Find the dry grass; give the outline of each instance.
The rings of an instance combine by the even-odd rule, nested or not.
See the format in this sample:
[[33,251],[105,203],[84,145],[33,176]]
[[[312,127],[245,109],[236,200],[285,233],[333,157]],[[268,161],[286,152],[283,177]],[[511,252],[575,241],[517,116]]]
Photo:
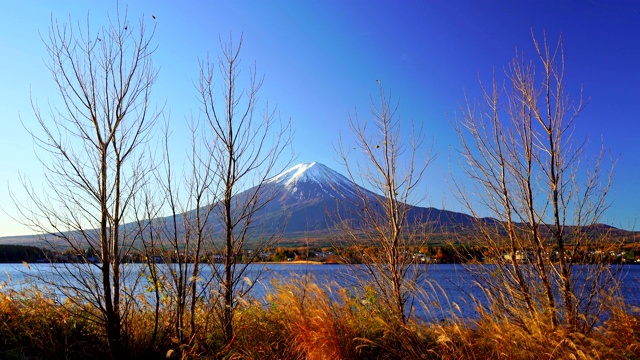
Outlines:
[[[290,359],[307,359],[311,360],[332,359],[417,359],[433,357],[433,352],[429,350],[435,343],[428,328],[414,323],[404,326],[393,323],[390,312],[380,307],[372,288],[363,290],[338,288],[335,284],[320,287],[312,278],[302,277],[273,283],[273,291],[267,296],[267,304],[253,305],[241,312],[238,321],[241,335],[236,339],[238,352],[235,358]],[[260,343],[256,345],[256,339],[263,339]]]
[[34,359],[100,359],[104,343],[103,338],[96,330],[94,326],[81,317],[71,315],[67,308],[68,304],[57,305],[41,291],[35,287],[18,292],[12,291],[0,294],[0,358],[13,359],[25,358]]
[[[186,344],[179,344],[171,335],[171,315],[166,311],[161,312],[159,332],[155,340],[151,338],[154,320],[152,307],[142,300],[127,320],[126,334],[130,358],[164,358],[168,354],[175,359],[281,359],[285,360],[362,359],[640,359],[640,313],[624,310],[623,306],[612,307],[612,318],[588,334],[538,326],[526,331],[494,314],[484,314],[479,320],[469,321],[454,319],[446,322],[425,324],[414,321],[402,326],[391,321],[388,311],[379,305],[375,292],[370,289],[346,289],[335,286],[320,286],[311,278],[303,277],[274,283],[271,292],[264,301],[246,302],[239,308],[236,325],[237,334],[231,343],[226,343],[203,305],[198,318],[199,332]],[[79,309],[67,303],[58,305],[37,288],[0,293],[0,359],[99,359],[108,357],[102,329],[78,316],[91,309]]]
[[540,328],[534,333],[528,332],[508,321],[499,321],[492,317],[486,317],[466,324],[456,323],[445,326],[437,326],[438,340],[440,347],[438,353],[442,359],[596,359],[640,359],[640,316],[620,311],[615,317],[609,320],[601,327],[587,334],[576,332],[570,332],[565,329]]
[[270,297],[270,309],[280,326],[286,329],[288,346],[300,355],[310,360],[357,358],[359,354],[365,353],[377,346],[368,339],[376,336],[366,336],[378,333],[382,330],[376,318],[372,316],[362,316],[361,306],[350,299],[346,291],[336,293],[329,287],[323,288],[306,278],[286,284],[275,284],[275,292]]

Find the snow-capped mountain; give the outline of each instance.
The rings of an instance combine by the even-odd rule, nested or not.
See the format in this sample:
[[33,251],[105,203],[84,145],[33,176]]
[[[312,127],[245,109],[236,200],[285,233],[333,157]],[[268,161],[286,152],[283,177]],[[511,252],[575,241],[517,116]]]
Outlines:
[[261,218],[268,228],[277,224],[284,226],[288,234],[320,232],[325,232],[339,218],[344,216],[344,211],[358,200],[358,191],[369,194],[367,190],[358,187],[346,177],[322,164],[315,162],[298,164],[269,180],[263,190],[266,195],[272,199],[266,207],[265,212]]
[[[327,237],[337,221],[358,221],[362,211],[363,197],[370,204],[383,201],[383,197],[356,184],[348,178],[324,165],[316,162],[298,164],[269,179],[259,190],[259,198],[264,202],[252,218],[253,235],[269,235],[283,230],[285,237],[292,239],[306,237]],[[449,231],[472,224],[472,217],[464,214],[423,207],[412,206],[407,215],[408,224],[421,223],[428,223],[440,231]],[[236,203],[241,204],[259,189],[255,187],[235,195]],[[213,216],[210,220],[214,233],[221,229],[217,217],[218,211],[213,211]],[[192,216],[196,212],[190,211],[187,216]]]
[[[298,164],[270,179],[263,190],[273,196],[260,218],[266,224],[285,224],[286,234],[290,237],[312,233],[316,234],[321,233],[327,234],[336,221],[349,220],[358,220],[358,215],[361,211],[364,197],[370,205],[382,201],[383,197],[372,192],[356,184],[348,178],[320,163],[314,162]],[[417,221],[428,222],[440,227],[446,222],[452,225],[451,220],[458,224],[470,225],[472,218],[468,215],[439,210],[434,208],[425,208],[416,206],[411,208],[408,214],[408,222],[412,223]],[[265,229],[272,227],[265,224]]]
[[[356,184],[341,174],[320,163],[313,162],[299,164],[270,179],[259,188],[254,187],[235,195],[232,202],[240,207],[258,191],[258,197],[263,201],[252,217],[252,236],[271,235],[282,231],[285,237],[293,241],[304,238],[326,238],[330,233],[332,227],[339,221],[358,221],[358,214],[362,212],[363,196],[371,204],[384,200],[384,198]],[[409,224],[418,221],[431,223],[442,229],[444,223],[469,225],[473,219],[468,215],[440,210],[432,208],[411,207],[408,216]],[[208,223],[212,234],[216,234],[222,229],[218,204],[212,204],[213,208]],[[177,230],[183,235],[187,223],[195,223],[196,208],[178,216]],[[153,219],[154,226],[167,227],[166,231],[170,232],[172,217]],[[29,236],[17,240],[6,238],[7,242],[32,243],[37,241],[37,236]],[[206,213],[207,207],[203,207],[201,213]],[[138,226],[131,223],[122,226]]]
[[[370,205],[384,200],[384,198],[354,183],[346,177],[322,164],[315,162],[296,165],[269,180],[259,188],[254,187],[234,196],[235,204],[241,204],[259,189],[259,198],[269,201],[260,206],[252,218],[253,235],[269,235],[282,231],[292,242],[302,239],[327,237],[336,221],[359,221],[364,196]],[[432,208],[411,206],[407,214],[408,225],[427,223],[432,231],[444,235],[454,233],[464,234],[474,230],[474,218],[466,214]],[[29,236],[0,238],[0,243],[25,244],[34,244],[38,242],[39,236]],[[214,208],[209,223],[214,234],[221,229],[218,210]],[[196,213],[194,209],[179,217],[178,231],[184,231],[185,221],[192,220]],[[168,224],[172,218],[168,217],[153,220],[157,225]],[[620,234],[627,234],[625,230],[619,230]],[[123,226],[138,226],[131,223]],[[497,221],[492,219],[483,219],[487,221]]]

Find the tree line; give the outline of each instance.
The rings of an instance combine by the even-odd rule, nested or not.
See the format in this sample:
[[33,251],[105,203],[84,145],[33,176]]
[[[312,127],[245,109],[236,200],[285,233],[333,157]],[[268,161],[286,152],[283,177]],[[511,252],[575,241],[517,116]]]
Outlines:
[[[266,263],[274,262],[281,263],[303,261],[310,261],[326,264],[362,264],[370,259],[367,254],[379,253],[382,249],[374,246],[354,246],[345,247],[285,247],[267,248],[255,258],[255,262]],[[471,245],[450,244],[448,245],[430,245],[408,249],[402,256],[411,259],[413,265],[432,264],[498,263],[502,259],[510,257],[508,248],[504,248],[497,259],[485,256],[491,252],[487,247]],[[100,259],[89,247],[82,255],[71,250],[52,250],[35,246],[11,245],[0,245],[0,263],[81,263],[87,260],[95,263]],[[120,260],[122,264],[133,263],[143,264],[149,262],[159,264],[195,263],[212,264],[220,264],[224,258],[224,252],[203,251],[199,260],[194,258],[194,254],[179,254],[172,250],[157,249],[152,253],[135,249]],[[569,247],[569,252],[575,264],[610,263],[619,263],[640,264],[640,254],[634,244],[627,244],[613,250],[581,248]],[[235,255],[235,261],[239,263],[254,262],[253,250],[245,249]],[[533,250],[522,249],[516,256],[523,262],[530,262],[533,257]],[[559,262],[558,252],[549,246],[544,254],[553,262]]]

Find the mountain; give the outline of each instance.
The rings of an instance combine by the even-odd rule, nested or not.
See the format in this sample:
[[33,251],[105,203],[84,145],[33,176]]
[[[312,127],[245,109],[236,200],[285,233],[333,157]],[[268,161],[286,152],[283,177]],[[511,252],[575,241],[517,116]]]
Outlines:
[[[362,211],[363,197],[371,207],[385,200],[382,196],[359,186],[346,177],[322,164],[315,162],[296,165],[269,180],[260,188],[255,187],[234,196],[235,203],[242,203],[258,190],[261,199],[271,199],[253,215],[253,236],[268,235],[283,230],[283,235],[291,243],[300,242],[307,239],[311,241],[327,239],[331,233],[331,229],[338,220],[357,222]],[[438,242],[438,237],[467,236],[473,232],[476,226],[475,219],[470,215],[428,207],[408,206],[407,221],[409,226],[426,224],[434,240]],[[38,240],[38,236],[0,237],[0,244],[35,244]],[[217,217],[220,204],[212,204],[213,209],[210,221],[214,233],[222,230],[221,223]],[[186,219],[179,217],[180,222],[195,219],[195,209],[185,213]],[[614,233],[625,236],[632,233],[623,230],[615,229]],[[170,217],[157,219],[157,224],[169,223]],[[497,224],[497,220],[487,218],[482,221]],[[123,226],[137,226],[132,223]],[[178,229],[184,228],[181,222]]]
[[[285,237],[289,238],[314,237],[327,237],[335,221],[344,220],[357,221],[362,208],[363,198],[370,204],[381,203],[385,198],[353,183],[350,179],[320,163],[315,162],[299,164],[268,180],[261,191],[272,200],[256,216],[264,232],[275,231],[278,226],[286,226]],[[460,230],[473,226],[473,218],[469,215],[431,208],[411,206],[408,212],[408,224],[427,223],[438,232]]]
[[322,164],[314,163],[299,164],[271,179],[267,183],[263,191],[272,198],[265,209],[265,213],[260,217],[266,224],[286,224],[286,232],[288,236],[305,233],[326,232],[334,222],[345,217],[347,213],[360,203],[358,195],[359,192],[371,198],[377,197],[375,194],[353,183],[347,178]]

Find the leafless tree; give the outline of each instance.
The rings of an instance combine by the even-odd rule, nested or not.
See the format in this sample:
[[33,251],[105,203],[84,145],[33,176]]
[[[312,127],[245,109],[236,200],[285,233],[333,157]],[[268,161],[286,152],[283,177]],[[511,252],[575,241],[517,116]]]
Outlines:
[[[167,293],[164,284],[166,280],[165,273],[156,263],[156,256],[164,247],[162,228],[158,226],[156,219],[160,218],[163,201],[158,198],[154,182],[145,182],[141,188],[134,193],[131,201],[134,209],[136,218],[133,225],[138,227],[135,242],[140,245],[136,246],[137,257],[136,261],[141,261],[146,266],[140,269],[140,277],[146,277],[147,285],[144,292],[153,294],[153,299],[151,303],[153,314],[153,328],[148,346],[148,352],[159,342],[159,335],[167,331],[161,331],[161,313],[164,303],[163,299]],[[149,310],[149,302],[146,296],[142,297],[137,310],[144,312]]]
[[[203,277],[203,267],[211,267],[211,259],[207,258],[206,250],[210,245],[213,227],[211,214],[215,200],[209,199],[212,180],[211,156],[204,147],[205,140],[198,122],[191,122],[191,146],[183,173],[175,174],[174,164],[169,151],[170,141],[169,124],[167,120],[162,141],[163,153],[162,166],[158,166],[154,172],[154,181],[148,183],[134,195],[133,201],[137,216],[135,223],[139,228],[139,248],[146,267],[145,275],[148,283],[147,292],[153,294],[153,303],[155,318],[151,341],[152,345],[160,334],[173,336],[181,344],[186,344],[195,339],[196,332],[204,330],[196,327],[196,313],[204,307],[203,298],[211,286],[211,276]],[[160,329],[159,318],[161,312],[165,318],[166,327]]]
[[583,98],[573,99],[567,95],[564,73],[564,55],[561,39],[554,48],[549,46],[545,38],[541,44],[533,36],[541,71],[519,53],[506,69],[504,83],[494,77],[490,88],[481,83],[483,101],[467,102],[456,122],[462,145],[461,153],[467,174],[477,186],[473,192],[466,190],[457,182],[461,198],[471,212],[479,218],[478,206],[487,210],[496,221],[482,219],[478,221],[478,241],[489,248],[488,256],[499,264],[490,274],[483,274],[480,281],[499,313],[528,329],[536,324],[545,324],[554,328],[562,324],[574,329],[588,330],[598,321],[603,303],[602,294],[611,288],[613,278],[608,266],[603,264],[576,268],[573,264],[589,261],[586,255],[579,256],[581,250],[602,250],[607,243],[606,233],[598,232],[598,221],[609,204],[606,197],[611,183],[612,169],[606,167],[603,149],[593,163],[587,164],[586,143],[573,138],[576,120],[584,107]]
[[[231,341],[234,335],[233,320],[238,301],[249,290],[256,279],[246,281],[248,266],[259,258],[260,253],[274,242],[280,234],[265,234],[260,232],[260,220],[255,215],[268,204],[274,195],[268,190],[267,180],[276,174],[280,164],[289,162],[281,156],[290,148],[291,136],[289,122],[283,123],[267,103],[260,116],[255,114],[259,101],[258,95],[263,79],[256,76],[255,67],[249,70],[244,89],[240,84],[240,54],[242,43],[242,36],[236,46],[231,39],[225,44],[220,39],[222,54],[218,59],[218,70],[214,70],[214,64],[208,60],[201,62],[199,79],[197,86],[201,102],[201,109],[209,136],[206,140],[206,146],[211,156],[212,185],[210,190],[217,201],[213,206],[211,215],[215,223],[220,225],[213,233],[213,245],[223,254],[222,267],[212,267],[216,283],[220,286],[219,291],[210,298],[227,341]],[[220,84],[215,84],[218,72]],[[252,251],[247,253],[248,245]]]
[[[209,141],[204,132],[202,124],[191,122],[191,150],[188,156],[188,165],[181,179],[176,184],[168,149],[166,149],[164,180],[161,181],[170,214],[163,223],[155,224],[163,231],[166,248],[172,253],[163,260],[171,266],[165,277],[171,286],[169,293],[173,300],[176,335],[181,343],[196,334],[196,313],[198,302],[210,288],[212,278],[202,278],[202,266],[209,266],[212,259],[202,260],[208,245],[210,248],[213,229],[212,213],[217,194],[211,191],[214,179],[212,157],[205,144]],[[167,137],[164,144],[168,144]]]
[[[407,303],[416,293],[416,286],[424,273],[424,267],[415,265],[421,262],[415,255],[426,243],[426,224],[422,223],[425,219],[412,215],[412,204],[423,200],[425,194],[420,187],[422,178],[433,157],[430,152],[420,151],[424,141],[424,134],[421,127],[415,128],[412,124],[410,141],[406,142],[402,132],[400,118],[397,114],[398,104],[393,102],[391,95],[379,83],[379,93],[377,99],[371,98],[371,117],[364,120],[355,115],[348,120],[354,139],[355,147],[350,147],[341,140],[337,150],[339,157],[346,167],[349,178],[355,183],[363,181],[366,187],[374,191],[375,195],[357,186],[357,214],[346,214],[339,224],[338,236],[346,240],[347,245],[362,245],[373,248],[362,253],[363,263],[367,276],[365,283],[373,285],[385,307],[392,310],[393,318],[401,325],[407,322]],[[355,149],[364,156],[362,162],[355,162],[350,150]]]
[[[82,305],[89,304],[94,308],[84,314],[104,326],[112,358],[119,358],[124,345],[122,328],[126,323],[133,297],[128,271],[120,265],[131,249],[138,227],[122,226],[135,218],[130,201],[149,174],[152,166],[144,151],[158,114],[149,104],[151,90],[158,74],[151,64],[153,31],[149,33],[141,19],[135,27],[126,16],[119,13],[105,26],[93,31],[87,19],[86,24],[60,23],[54,18],[47,38],[43,38],[49,55],[48,66],[60,96],[60,105],[51,105],[49,112],[42,112],[35,102],[33,106],[39,129],[31,132],[35,142],[43,152],[39,157],[46,173],[44,191],[37,191],[26,179],[23,183],[31,202],[19,204],[23,220],[53,245],[67,247],[77,256],[80,263],[54,267],[61,271],[55,282],[65,288],[69,299]],[[97,260],[89,258],[97,254]]]

